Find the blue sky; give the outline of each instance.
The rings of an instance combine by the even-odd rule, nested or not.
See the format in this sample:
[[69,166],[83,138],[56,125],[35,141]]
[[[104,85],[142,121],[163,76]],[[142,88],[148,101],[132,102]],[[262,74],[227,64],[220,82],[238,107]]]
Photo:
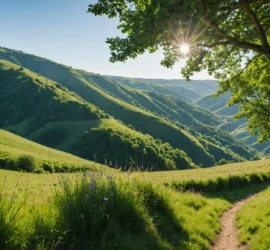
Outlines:
[[[112,75],[118,75],[130,77],[159,78],[182,78],[179,71],[185,62],[181,62],[172,69],[168,69],[161,66],[162,53],[149,54],[147,53],[135,59],[129,60],[125,63],[109,63],[110,52],[108,46],[105,42],[106,38],[121,35],[117,29],[118,21],[115,19],[108,19],[105,17],[97,17],[93,16],[87,12],[88,4],[96,2],[93,0],[0,0],[0,46],[16,49],[29,53],[44,57],[66,65],[96,73]],[[193,79],[211,79],[206,73],[202,72],[194,76]]]

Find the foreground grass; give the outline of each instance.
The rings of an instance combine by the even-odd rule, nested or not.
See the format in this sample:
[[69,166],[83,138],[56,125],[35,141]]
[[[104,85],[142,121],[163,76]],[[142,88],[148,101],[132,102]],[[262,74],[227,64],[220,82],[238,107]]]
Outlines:
[[[93,175],[85,176],[76,176],[75,174],[49,175],[22,174],[18,184],[12,191],[18,197],[23,197],[27,191],[27,199],[21,206],[20,199],[16,199],[21,210],[17,213],[12,231],[5,236],[4,249],[209,249],[211,243],[220,227],[218,219],[222,212],[230,206],[229,202],[216,198],[207,198],[199,194],[178,192],[161,185],[153,185],[141,180],[135,180],[125,175],[117,177]],[[12,176],[16,172],[5,171],[6,178],[0,179],[4,183],[1,198],[5,204],[10,197],[8,190],[18,176]],[[33,182],[25,190],[19,182],[26,179],[31,178]],[[0,211],[10,211],[4,207],[0,206]],[[7,227],[8,221],[4,219],[2,224]],[[11,215],[5,214],[6,219]],[[9,177],[14,180],[8,182]],[[0,225],[0,231],[4,227]]]
[[[179,249],[184,250],[209,249],[220,227],[219,217],[234,202],[252,193],[265,189],[269,182],[265,177],[269,173],[269,161],[258,161],[239,165],[225,166],[210,169],[166,172],[158,173],[117,173],[113,176],[99,172],[68,174],[30,174],[4,170],[0,170],[0,234],[4,236],[0,240],[1,249],[84,249]],[[247,186],[235,185],[239,188],[226,188],[217,192],[210,180],[223,180],[222,183],[227,187],[228,172],[231,166],[231,176],[235,176],[235,183],[247,175],[249,180],[251,175],[264,178],[255,178],[257,185],[247,181]],[[196,183],[199,192],[189,191],[178,189],[167,183],[176,183]]]
[[240,239],[243,244],[248,244],[251,250],[266,250],[270,249],[270,237],[269,239],[270,231],[270,188],[269,188],[263,192],[261,192],[258,196],[251,200],[246,204],[244,206],[238,215],[237,220],[237,225],[240,229]]

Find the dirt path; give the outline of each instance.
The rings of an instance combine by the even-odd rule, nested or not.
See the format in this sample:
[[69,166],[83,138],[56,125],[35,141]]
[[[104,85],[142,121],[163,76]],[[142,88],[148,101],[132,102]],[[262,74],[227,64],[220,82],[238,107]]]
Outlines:
[[247,198],[236,203],[227,211],[221,216],[222,229],[215,242],[211,250],[245,250],[249,249],[245,246],[239,244],[241,243],[238,240],[238,230],[235,225],[236,215],[243,205],[251,199],[255,197],[256,195],[257,194],[250,196]]

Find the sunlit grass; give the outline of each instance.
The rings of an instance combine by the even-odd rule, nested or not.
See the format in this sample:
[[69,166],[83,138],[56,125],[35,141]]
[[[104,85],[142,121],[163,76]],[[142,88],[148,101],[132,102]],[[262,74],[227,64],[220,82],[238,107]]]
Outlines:
[[270,247],[270,237],[269,239],[270,231],[270,187],[268,189],[261,193],[256,197],[248,202],[248,203],[244,205],[237,218],[237,225],[240,229],[240,239],[243,244],[248,244],[251,250],[268,250]]

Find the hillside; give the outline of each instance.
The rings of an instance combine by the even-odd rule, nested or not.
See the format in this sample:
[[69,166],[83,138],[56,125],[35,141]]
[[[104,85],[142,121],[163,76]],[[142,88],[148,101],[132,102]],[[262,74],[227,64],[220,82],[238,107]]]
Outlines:
[[[258,157],[256,152],[247,147],[235,140],[230,135],[205,124],[216,125],[220,124],[218,118],[207,111],[197,108],[182,101],[155,93],[136,90],[130,88],[116,83],[108,78],[98,75],[80,70],[76,70],[45,59],[12,50],[4,49],[0,49],[0,58],[7,60],[49,79],[57,84],[62,86],[75,93],[87,103],[96,109],[108,119],[108,114],[116,119],[120,120],[125,124],[130,124],[132,129],[151,136],[155,139],[159,139],[164,143],[168,143],[175,149],[179,149],[185,152],[190,159],[196,164],[204,167],[211,166],[223,159],[230,161],[239,161],[243,158],[250,159]],[[65,138],[67,143],[61,142],[54,145],[50,143],[46,142],[47,145],[62,149],[71,152],[87,129],[88,125],[80,121],[80,130],[76,129],[76,135],[70,135],[73,127],[68,129],[70,138]],[[32,139],[41,142],[40,135],[33,133],[24,134],[19,131],[20,135],[28,136]],[[39,131],[43,133],[43,138],[48,137],[48,133],[39,128]],[[24,120],[18,127],[27,127]],[[6,129],[12,130],[14,124],[10,124]],[[107,153],[104,153],[102,163],[104,163],[106,157]],[[77,121],[83,119],[77,118],[71,119]],[[137,164],[141,164],[141,160],[137,159]],[[156,155],[163,154],[156,150]],[[49,133],[58,133],[55,131],[49,131]],[[94,154],[89,158],[94,160]],[[64,138],[66,132],[62,132]],[[72,141],[72,147],[68,144]],[[51,127],[47,125],[46,129]],[[180,165],[176,168],[182,168]],[[72,126],[75,124],[68,123]]]
[[77,169],[79,170],[83,168],[93,171],[95,170],[108,171],[113,172],[103,165],[94,162],[88,161],[70,154],[60,151],[49,148],[23,138],[6,131],[0,129],[0,168],[2,169],[7,167],[6,162],[11,159],[15,159],[23,155],[32,155],[39,165],[46,163],[51,166],[62,166],[68,170],[72,165],[75,171]]
[[[0,113],[3,118],[0,125],[7,130],[43,144],[51,147],[73,153],[82,154],[78,150],[78,145],[81,145],[81,141],[84,137],[86,131],[93,128],[104,131],[102,134],[112,138],[110,143],[121,144],[124,154],[119,157],[118,161],[127,162],[129,167],[134,167],[134,164],[141,164],[146,158],[145,167],[154,165],[156,169],[164,169],[187,168],[191,167],[192,162],[184,152],[173,148],[169,145],[165,145],[160,141],[156,142],[153,138],[134,131],[121,124],[100,110],[100,109],[85,101],[75,94],[70,92],[56,83],[19,66],[0,60],[0,78],[2,79],[0,87]],[[97,144],[93,144],[90,138],[87,140],[83,140],[83,144],[92,150],[83,154],[84,158],[104,163],[106,158],[110,162],[115,160],[110,147],[106,147],[106,141],[102,141]],[[125,147],[120,138],[113,141],[114,137],[112,131],[108,130],[102,130],[102,126],[105,122],[109,127],[113,128],[115,132],[124,133],[129,136],[130,147]],[[143,142],[150,146],[145,146],[145,150],[150,150],[145,152],[145,158],[136,156],[141,150],[135,146]],[[107,150],[101,153],[102,142]],[[166,162],[164,159],[165,154],[168,156]],[[152,145],[156,148],[152,150]]]
[[129,78],[117,76],[106,76],[109,78],[117,82],[130,87],[137,89],[153,92],[160,94],[169,95],[177,99],[183,100],[189,102],[194,102],[198,100],[207,95],[214,93],[218,88],[216,81],[212,80],[193,80],[189,82],[183,79],[168,79],[170,80],[162,79],[153,79],[133,78]]
[[181,87],[177,84],[173,85],[167,84],[158,84],[154,82],[148,82],[147,79],[139,79],[127,78],[115,76],[105,76],[123,85],[134,89],[146,91],[164,95],[168,95],[173,97],[187,102],[191,102],[199,100],[199,99],[203,97],[199,94],[193,91],[186,88]]
[[257,136],[254,136],[249,133],[246,128],[247,124],[247,119],[235,120],[234,121],[233,116],[238,113],[239,109],[240,109],[239,105],[230,106],[226,105],[230,98],[231,94],[224,94],[214,99],[211,95],[207,96],[196,102],[197,105],[206,109],[212,112],[219,117],[222,122],[219,126],[219,128],[230,133],[231,135],[240,140],[245,144],[253,148],[266,154],[270,154],[270,142],[260,143],[257,142],[258,138]]

